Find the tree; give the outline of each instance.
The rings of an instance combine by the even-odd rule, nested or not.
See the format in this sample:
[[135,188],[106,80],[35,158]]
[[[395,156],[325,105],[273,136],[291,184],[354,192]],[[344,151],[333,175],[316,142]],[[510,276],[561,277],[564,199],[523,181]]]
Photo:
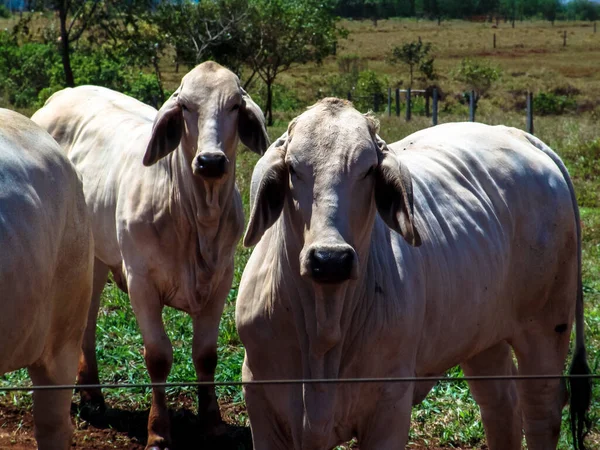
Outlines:
[[476,105],[480,98],[486,94],[493,85],[501,76],[501,72],[499,68],[485,62],[473,60],[466,58],[461,61],[460,66],[453,71],[453,77],[458,81],[462,83],[464,88],[475,91],[476,95],[474,100]]
[[396,46],[392,49],[391,53],[388,58],[389,62],[393,64],[401,62],[409,66],[410,76],[409,87],[413,86],[413,77],[415,66],[418,70],[424,79],[429,80],[435,79],[434,62],[434,57],[430,55],[433,45],[429,42],[423,42],[419,36],[417,41],[410,42],[405,44],[400,47]]
[[560,0],[541,0],[540,5],[540,9],[545,19],[549,21],[554,25],[554,23],[557,17],[558,13],[561,9],[561,4]]
[[238,73],[245,56],[238,53],[238,44],[243,38],[244,26],[242,22],[246,19],[248,12],[248,2],[244,0],[206,0],[199,2],[193,2],[189,0],[161,2],[152,19],[164,32],[169,42],[174,48],[176,55],[175,61],[177,66],[181,63],[196,64],[219,55],[219,61]]
[[243,43],[249,54],[247,61],[252,71],[256,72],[266,85],[267,95],[265,110],[268,124],[272,126],[272,86],[278,75],[287,70],[295,63],[306,63],[312,61],[319,63],[328,55],[332,53],[337,37],[344,32],[336,27],[337,19],[333,14],[334,3],[330,0],[251,0],[250,6]]

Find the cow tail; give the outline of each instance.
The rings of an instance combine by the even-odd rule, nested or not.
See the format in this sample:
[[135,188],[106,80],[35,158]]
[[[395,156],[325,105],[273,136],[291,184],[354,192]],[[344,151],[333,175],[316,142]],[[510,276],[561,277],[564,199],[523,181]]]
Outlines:
[[585,376],[591,374],[587,359],[584,334],[584,315],[582,271],[581,228],[580,215],[572,182],[565,166],[556,153],[538,139],[531,135],[525,134],[526,138],[536,147],[545,153],[553,160],[560,170],[569,188],[575,215],[577,242],[577,266],[578,279],[575,320],[575,347],[569,373],[574,378],[569,378],[570,402],[570,413],[571,429],[573,440],[573,446],[575,450],[585,450],[584,439],[588,433],[591,426],[591,421],[587,415],[591,402],[592,387],[590,378]]

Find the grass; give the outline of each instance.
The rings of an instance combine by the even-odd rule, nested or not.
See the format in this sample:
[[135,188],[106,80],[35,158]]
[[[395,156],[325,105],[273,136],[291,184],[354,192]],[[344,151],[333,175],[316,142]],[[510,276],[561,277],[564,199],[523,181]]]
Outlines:
[[[384,60],[389,47],[419,37],[434,44],[440,86],[447,93],[440,112],[440,123],[468,119],[468,110],[453,95],[463,88],[450,74],[464,56],[485,58],[502,67],[503,78],[478,105],[477,121],[525,128],[524,94],[527,90],[540,91],[562,90],[570,92],[578,105],[578,113],[561,116],[535,116],[536,135],[558,152],[564,160],[573,178],[581,210],[583,233],[583,277],[585,294],[586,334],[590,365],[595,374],[600,372],[600,136],[597,123],[600,116],[600,70],[591,62],[600,60],[600,34],[593,35],[590,24],[577,22],[558,23],[554,26],[544,22],[518,22],[515,29],[503,23],[496,29],[489,24],[448,21],[439,26],[434,22],[404,19],[381,21],[376,29],[371,22],[343,21],[351,35],[338,45],[338,55],[356,54],[365,60],[369,68],[387,76],[391,85],[406,85],[408,74],[406,68],[391,66]],[[478,410],[464,384],[438,384],[422,404],[414,408],[410,440],[425,445],[480,447],[484,444],[484,435]],[[98,351],[101,380],[105,382],[149,382],[142,356],[142,342],[127,296],[119,291],[113,283],[105,288],[98,330]],[[326,94],[327,78],[338,71],[336,59],[330,56],[321,66],[307,65],[296,67],[282,75],[278,82],[283,88],[293,92],[299,101],[297,111],[276,111],[276,125],[268,130],[272,140],[284,132],[288,121],[304,107]],[[235,301],[240,277],[251,251],[238,245],[233,286],[221,320],[216,378],[220,381],[239,379],[243,350],[236,332],[234,319]],[[169,309],[164,314],[167,332],[174,345],[174,363],[169,381],[193,380],[195,376],[191,358],[191,322],[185,314]],[[430,125],[430,119],[416,113],[411,122],[381,114],[381,136],[389,142],[397,141],[410,133]],[[133,409],[149,407],[149,390],[115,390],[104,392],[111,404]],[[237,163],[237,178],[247,215],[250,179],[257,156],[248,151],[240,151]],[[596,382],[591,413],[594,429],[588,440],[590,449],[600,449],[600,387]],[[168,90],[174,88],[185,71],[176,74],[167,59],[161,61]],[[0,394],[0,400],[29,408],[31,400],[28,394]],[[26,371],[18,371],[0,378],[0,385],[27,383]],[[219,388],[218,393],[226,401],[244,403],[238,388]],[[174,388],[169,391],[170,398],[195,397],[192,389]],[[570,448],[565,409],[560,449]],[[562,47],[562,34],[566,29],[568,37],[567,48]],[[497,35],[498,49],[492,49],[492,36]],[[246,423],[246,415],[238,416],[239,423]],[[460,370],[454,368],[450,375],[460,375]],[[0,27],[9,26],[0,20]]]

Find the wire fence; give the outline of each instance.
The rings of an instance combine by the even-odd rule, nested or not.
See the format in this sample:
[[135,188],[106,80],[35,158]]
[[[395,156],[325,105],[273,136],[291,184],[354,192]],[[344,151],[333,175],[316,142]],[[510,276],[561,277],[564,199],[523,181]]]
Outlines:
[[600,374],[541,374],[539,375],[498,375],[476,376],[465,376],[457,377],[453,376],[415,377],[345,378],[310,379],[283,379],[240,381],[200,381],[153,383],[116,383],[72,385],[0,386],[0,392],[31,391],[74,389],[136,389],[145,388],[202,387],[237,386],[268,385],[315,384],[343,384],[376,383],[441,382],[448,382],[453,383],[473,381],[513,381],[568,379],[600,379]]

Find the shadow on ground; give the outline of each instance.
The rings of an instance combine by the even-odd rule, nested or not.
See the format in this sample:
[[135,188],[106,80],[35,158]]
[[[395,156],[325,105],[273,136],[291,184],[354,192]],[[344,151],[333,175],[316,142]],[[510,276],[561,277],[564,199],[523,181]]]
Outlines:
[[[202,432],[202,426],[196,415],[187,409],[170,410],[169,411],[171,426],[172,445],[169,450],[200,449],[241,450],[248,450],[252,449],[251,431],[248,427],[226,424],[226,432],[217,436],[208,436]],[[83,408],[80,412],[77,405],[73,404],[72,411],[92,426],[99,429],[110,429],[126,434],[133,440],[145,446],[147,439],[147,425],[149,410],[141,411],[132,411],[107,407],[104,412]]]

